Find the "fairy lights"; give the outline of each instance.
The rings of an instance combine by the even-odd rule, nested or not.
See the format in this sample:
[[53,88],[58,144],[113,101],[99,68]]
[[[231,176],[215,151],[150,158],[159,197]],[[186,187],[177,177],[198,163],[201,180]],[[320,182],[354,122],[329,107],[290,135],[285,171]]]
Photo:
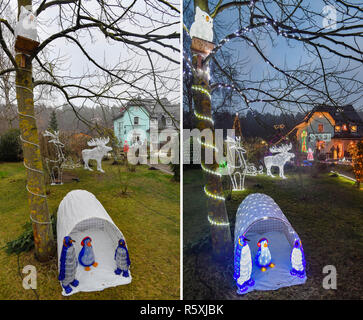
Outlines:
[[200,114],[195,111],[194,110],[194,115],[200,120],[208,121],[212,124],[214,125],[214,121],[211,117],[205,116]]
[[206,186],[204,186],[204,191],[207,196],[215,200],[218,200],[225,201],[225,197],[223,196],[217,195],[212,193],[207,190]]
[[211,219],[209,215],[208,217],[208,220],[210,224],[217,226],[228,226],[230,225],[229,222],[219,222]]
[[[40,198],[46,199],[47,198],[46,194],[42,194],[31,190],[30,189],[27,183],[25,187],[25,188],[31,195],[36,196]],[[40,150],[40,148],[39,144],[30,141],[26,139],[20,133],[20,140],[21,140],[23,144],[27,144],[31,145]],[[44,175],[44,171],[34,168],[33,168],[26,163],[25,158],[23,163],[25,168],[30,171],[35,172],[39,174]],[[30,217],[31,221],[37,224],[47,225],[49,226],[53,223],[50,221],[46,221],[42,222],[35,219],[30,215]],[[32,119],[36,122],[36,118],[32,115],[27,114],[20,112],[17,108],[17,113],[19,117],[23,117]],[[33,91],[29,88],[16,84],[16,88],[20,88],[29,91],[33,96]],[[31,70],[24,69],[24,71],[30,72],[31,74]]]
[[206,89],[199,85],[192,85],[192,90],[198,91],[206,95],[207,95],[207,96],[211,101],[211,96],[210,92]]
[[215,152],[218,152],[219,151],[217,147],[212,144],[204,142],[203,142],[198,138],[197,137],[197,141],[203,146],[207,148],[210,148],[215,150]]
[[207,168],[202,164],[204,163],[201,163],[201,166],[202,170],[210,174],[215,175],[220,177],[223,175],[220,172],[211,170]]

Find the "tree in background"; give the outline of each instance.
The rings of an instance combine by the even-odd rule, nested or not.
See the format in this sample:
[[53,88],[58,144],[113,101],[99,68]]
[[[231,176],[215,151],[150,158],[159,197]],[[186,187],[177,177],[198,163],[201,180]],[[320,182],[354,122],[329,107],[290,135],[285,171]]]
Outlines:
[[50,117],[49,125],[49,129],[53,131],[53,132],[58,131],[58,125],[56,112],[57,111],[53,110]]

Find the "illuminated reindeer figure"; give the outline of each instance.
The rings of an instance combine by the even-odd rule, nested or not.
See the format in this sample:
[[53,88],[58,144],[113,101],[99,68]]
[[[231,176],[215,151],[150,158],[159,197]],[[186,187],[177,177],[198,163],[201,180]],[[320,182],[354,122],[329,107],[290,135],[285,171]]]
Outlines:
[[[232,137],[227,137],[226,144],[227,142],[227,168],[232,184],[233,190],[244,190],[245,175],[250,175],[255,176],[263,172],[263,167],[260,167],[258,171],[253,164],[247,163],[245,157],[246,151],[242,146],[240,137],[230,138]],[[237,154],[237,161],[235,161],[235,154]],[[232,151],[235,150],[235,152]]]
[[51,185],[63,184],[62,179],[63,174],[63,170],[62,165],[65,160],[65,159],[62,148],[64,148],[64,144],[60,142],[59,137],[59,131],[56,131],[53,133],[46,130],[43,136],[47,137],[51,137],[51,139],[47,142],[49,143],[53,143],[56,149],[57,155],[57,159],[53,160],[46,158],[46,163],[48,170],[50,174],[51,181]]
[[101,172],[104,172],[103,168],[102,170],[101,162],[103,158],[108,152],[112,150],[112,148],[105,145],[109,142],[109,137],[105,138],[100,138],[92,139],[86,143],[90,146],[95,146],[95,148],[91,149],[86,149],[82,150],[82,156],[84,163],[84,169],[92,171],[94,171],[90,168],[88,163],[90,159],[96,160],[97,162],[97,170]]
[[273,177],[274,177],[271,172],[271,167],[274,166],[279,167],[279,176],[284,179],[287,179],[284,175],[284,167],[285,163],[295,156],[292,152],[287,152],[292,149],[292,145],[291,143],[288,145],[283,145],[278,147],[274,146],[269,149],[271,153],[277,153],[277,154],[269,156],[265,156],[264,158],[264,162],[267,170],[267,175]]

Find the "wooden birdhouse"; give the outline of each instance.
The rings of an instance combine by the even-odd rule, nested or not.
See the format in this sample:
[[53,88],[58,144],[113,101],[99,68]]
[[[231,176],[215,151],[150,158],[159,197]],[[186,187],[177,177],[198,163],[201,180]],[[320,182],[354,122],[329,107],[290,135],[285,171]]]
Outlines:
[[18,53],[19,52],[30,55],[39,45],[40,43],[37,41],[18,35],[16,38],[15,45],[15,49]]
[[214,48],[214,43],[207,41],[193,36],[192,41],[191,49],[194,51],[200,52],[200,53],[208,55]]

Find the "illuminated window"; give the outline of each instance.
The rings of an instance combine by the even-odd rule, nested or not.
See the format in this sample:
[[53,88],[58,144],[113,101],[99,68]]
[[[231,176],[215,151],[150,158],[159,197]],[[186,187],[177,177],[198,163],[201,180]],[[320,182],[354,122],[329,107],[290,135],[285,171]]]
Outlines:
[[351,132],[357,132],[357,126],[356,125],[352,125],[351,128]]
[[342,126],[342,130],[344,131],[348,131],[346,130],[348,129],[346,124],[343,124]]
[[318,127],[318,132],[320,133],[324,132],[324,128],[323,124],[319,124]]
[[341,131],[341,127],[337,125],[336,127],[335,125],[335,132],[340,132]]

